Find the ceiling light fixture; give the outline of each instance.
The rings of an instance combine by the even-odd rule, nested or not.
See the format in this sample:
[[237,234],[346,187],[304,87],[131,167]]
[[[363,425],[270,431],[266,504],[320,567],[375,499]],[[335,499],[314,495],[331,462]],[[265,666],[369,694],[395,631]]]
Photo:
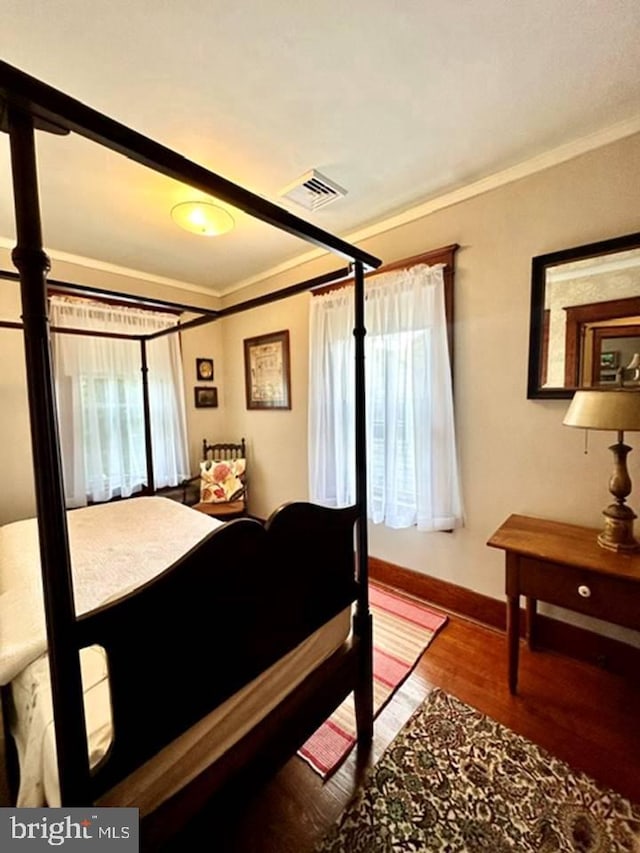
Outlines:
[[227,211],[216,205],[207,202],[195,201],[178,203],[171,210],[171,216],[174,222],[182,228],[192,233],[204,236],[216,236],[226,233],[234,228],[235,223],[233,218]]

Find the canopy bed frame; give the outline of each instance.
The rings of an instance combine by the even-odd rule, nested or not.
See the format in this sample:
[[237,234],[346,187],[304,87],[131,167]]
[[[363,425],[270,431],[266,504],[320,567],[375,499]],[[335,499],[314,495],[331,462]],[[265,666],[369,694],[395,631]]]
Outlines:
[[[208,797],[254,760],[258,752],[271,757],[291,755],[343,698],[355,688],[359,744],[367,745],[372,735],[371,618],[368,606],[364,381],[364,273],[381,265],[377,258],[194,163],[6,63],[0,61],[0,129],[9,133],[17,241],[11,257],[19,273],[23,324],[1,323],[6,326],[23,328],[33,463],[39,473],[36,510],[61,803],[68,806],[92,803],[233,692],[355,601],[352,636],[324,663],[316,669],[264,720],[146,820],[150,838],[161,838],[166,828],[191,815]],[[213,531],[162,574],[122,597],[79,616],[74,608],[74,582],[63,488],[47,308],[47,273],[50,266],[42,241],[34,131],[62,134],[73,132],[145,166],[220,199],[265,222],[348,260],[348,267],[218,311],[208,311],[179,327],[180,331],[353,275],[356,284],[355,358],[357,499],[353,507],[333,511],[306,503],[284,505],[264,525],[252,519],[233,520]],[[98,642],[107,652],[115,739],[106,757],[91,771],[87,750],[79,649]],[[204,678],[232,620],[241,619],[239,651],[235,649],[221,681]],[[189,669],[197,684],[184,699],[162,675],[168,658]],[[149,491],[154,491],[146,380],[146,340],[141,339]],[[221,562],[234,568],[222,580],[211,571]],[[142,711],[155,709],[162,707],[151,726]],[[273,611],[269,619],[257,604],[266,600]],[[212,626],[212,607],[219,621]]]

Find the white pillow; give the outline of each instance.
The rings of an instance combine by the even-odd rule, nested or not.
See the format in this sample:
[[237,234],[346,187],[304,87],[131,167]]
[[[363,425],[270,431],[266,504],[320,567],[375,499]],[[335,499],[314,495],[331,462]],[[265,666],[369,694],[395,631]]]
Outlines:
[[201,489],[201,503],[218,503],[229,502],[241,499],[244,495],[246,463],[244,457],[232,460],[208,460],[200,463]]

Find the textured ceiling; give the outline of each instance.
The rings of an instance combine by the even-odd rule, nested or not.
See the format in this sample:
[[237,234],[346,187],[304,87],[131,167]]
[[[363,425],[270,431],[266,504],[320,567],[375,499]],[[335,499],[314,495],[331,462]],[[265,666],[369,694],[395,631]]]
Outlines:
[[[289,0],[225,3],[201,0],[2,0],[1,58],[231,180],[283,206],[278,192],[308,170],[315,167],[349,191],[346,197],[314,213],[287,203],[288,209],[345,238],[367,225],[561,146],[640,116],[640,4],[635,0],[407,0],[359,0],[305,3]],[[309,250],[305,244],[235,211],[237,229],[221,238],[202,239],[178,230],[169,217],[170,207],[199,194],[77,137],[58,138],[40,134],[38,141],[45,243],[49,251],[70,253],[223,292]],[[0,238],[14,239],[7,137],[0,137]]]

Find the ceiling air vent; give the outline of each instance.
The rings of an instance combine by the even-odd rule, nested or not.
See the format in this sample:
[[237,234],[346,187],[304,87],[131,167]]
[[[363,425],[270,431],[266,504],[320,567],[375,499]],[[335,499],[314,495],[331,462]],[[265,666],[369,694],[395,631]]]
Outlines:
[[347,191],[313,168],[283,190],[280,195],[310,210],[316,210],[346,195]]

